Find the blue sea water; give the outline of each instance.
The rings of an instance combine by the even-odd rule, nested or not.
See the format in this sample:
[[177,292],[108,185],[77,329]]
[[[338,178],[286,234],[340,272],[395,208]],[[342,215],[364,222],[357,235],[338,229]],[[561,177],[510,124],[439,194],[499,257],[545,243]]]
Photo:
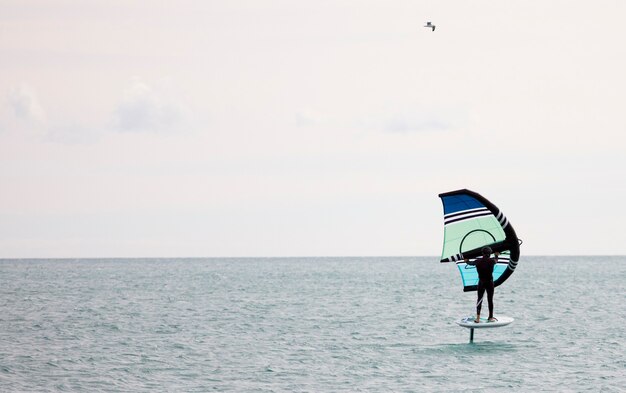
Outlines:
[[477,330],[473,344],[469,344],[469,331],[454,324],[455,319],[472,314],[476,293],[463,293],[455,265],[438,263],[437,258],[413,258],[94,259],[84,260],[0,260],[0,391],[139,391],[197,392],[216,391],[247,392],[465,392],[500,391],[623,392],[626,388],[626,257],[522,257],[516,272],[495,293],[496,315],[514,316],[515,322],[507,327]]

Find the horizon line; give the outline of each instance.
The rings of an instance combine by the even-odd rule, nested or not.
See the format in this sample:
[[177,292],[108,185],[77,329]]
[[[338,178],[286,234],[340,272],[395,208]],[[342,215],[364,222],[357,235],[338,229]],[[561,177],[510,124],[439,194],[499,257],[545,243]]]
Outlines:
[[[365,255],[361,256],[349,255],[324,255],[316,256],[309,255],[305,256],[131,256],[109,256],[99,257],[95,256],[83,257],[57,257],[53,256],[49,257],[0,257],[0,261],[21,260],[112,260],[126,259],[128,260],[151,259],[180,259],[184,260],[201,259],[298,259],[328,259],[347,258],[352,259],[361,258],[365,259],[378,258],[432,258],[439,261],[441,257],[432,255]],[[538,257],[626,257],[626,254],[530,254],[519,258],[521,259],[529,257],[533,258]]]

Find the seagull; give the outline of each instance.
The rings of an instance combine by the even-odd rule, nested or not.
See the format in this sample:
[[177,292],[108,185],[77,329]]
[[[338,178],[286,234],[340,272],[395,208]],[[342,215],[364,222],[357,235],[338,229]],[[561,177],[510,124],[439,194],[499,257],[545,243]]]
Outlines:
[[436,26],[431,23],[432,22],[427,22],[425,26],[423,27],[431,28],[433,32],[434,32],[434,31],[436,27]]

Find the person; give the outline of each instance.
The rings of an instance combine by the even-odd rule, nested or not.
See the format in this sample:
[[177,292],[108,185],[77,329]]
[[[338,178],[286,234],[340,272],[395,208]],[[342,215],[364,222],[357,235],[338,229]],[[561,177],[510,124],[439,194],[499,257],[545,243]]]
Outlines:
[[493,315],[493,297],[494,293],[493,272],[495,266],[500,252],[494,252],[495,258],[491,258],[492,250],[489,246],[481,248],[482,256],[471,263],[467,257],[463,260],[468,264],[475,265],[479,278],[477,292],[476,317],[474,322],[479,324],[482,304],[484,293],[486,290],[489,306],[489,313],[488,322],[494,322],[498,320]]

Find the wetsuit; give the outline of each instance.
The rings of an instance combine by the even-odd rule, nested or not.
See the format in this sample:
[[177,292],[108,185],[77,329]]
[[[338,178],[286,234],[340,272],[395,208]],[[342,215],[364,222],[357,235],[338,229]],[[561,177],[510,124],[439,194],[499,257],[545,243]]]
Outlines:
[[484,292],[487,291],[489,307],[489,318],[493,317],[493,296],[494,292],[493,273],[494,267],[497,260],[489,257],[480,257],[476,259],[475,264],[479,279],[477,290],[477,314],[480,314]]

